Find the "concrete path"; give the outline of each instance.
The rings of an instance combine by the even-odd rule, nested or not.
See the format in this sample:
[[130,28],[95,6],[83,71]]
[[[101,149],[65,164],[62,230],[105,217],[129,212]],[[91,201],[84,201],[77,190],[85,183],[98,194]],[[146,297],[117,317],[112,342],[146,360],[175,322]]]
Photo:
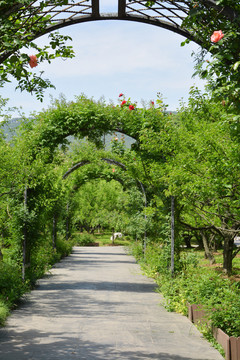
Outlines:
[[51,270],[51,274],[40,280],[38,288],[28,295],[27,299],[19,309],[14,311],[6,327],[0,330],[0,360],[73,360],[137,360],[150,359],[173,360],[223,360],[220,354],[205,341],[197,330],[187,318],[177,314],[168,312],[160,305],[162,300],[161,295],[155,292],[155,286],[154,282],[141,274],[140,268],[135,262],[133,257],[126,255],[123,247],[75,247],[72,255],[62,261]]

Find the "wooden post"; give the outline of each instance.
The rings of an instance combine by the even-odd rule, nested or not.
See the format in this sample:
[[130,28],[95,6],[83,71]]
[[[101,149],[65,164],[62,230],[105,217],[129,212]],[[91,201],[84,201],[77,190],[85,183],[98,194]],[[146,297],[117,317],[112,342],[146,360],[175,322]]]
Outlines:
[[171,272],[172,278],[174,275],[174,248],[175,236],[174,232],[175,228],[175,220],[174,216],[175,206],[175,200],[174,196],[171,196]]

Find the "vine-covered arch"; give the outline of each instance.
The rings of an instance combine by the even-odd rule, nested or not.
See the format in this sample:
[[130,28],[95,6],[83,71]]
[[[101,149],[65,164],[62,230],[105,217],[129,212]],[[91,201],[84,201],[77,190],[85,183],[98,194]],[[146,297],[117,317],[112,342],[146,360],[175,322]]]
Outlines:
[[[212,18],[220,24],[225,19],[239,23],[239,14],[229,6],[225,5],[221,5],[221,2],[214,0],[200,0],[196,1],[188,0],[166,0],[152,1],[140,0],[136,1],[132,0],[115,0],[117,9],[116,13],[102,13],[101,8],[101,2],[98,0],[83,0],[79,1],[69,0],[52,0],[38,1],[18,2],[0,6],[0,17],[3,21],[7,21],[9,31],[13,31],[13,41],[15,45],[10,47],[3,42],[0,42],[0,64],[17,50],[22,42],[29,43],[40,36],[70,25],[91,21],[108,20],[120,20],[140,22],[163,28],[179,34],[190,40],[194,41],[202,46],[206,46],[202,37],[197,28],[186,25],[185,20],[189,15],[193,14],[200,9],[208,12]],[[201,16],[201,26],[209,26],[207,16],[205,25]]]
[[[70,174],[78,169],[83,166],[92,163],[88,160],[81,160],[71,167],[63,176],[63,180],[67,178]],[[125,171],[127,171],[127,169],[126,165],[120,162],[113,159],[107,158],[101,158],[100,160],[105,162],[111,165],[114,165],[119,167]],[[147,205],[147,201],[146,192],[143,184],[139,179],[135,179],[140,187],[141,190],[143,194],[145,203],[145,208]],[[120,180],[118,179],[117,179],[118,181]]]
[[[82,167],[91,163],[91,161],[87,160],[81,160],[72,166],[69,170],[65,172],[63,176],[63,180],[67,179],[69,175],[78,169]],[[135,179],[136,182],[142,193],[144,201],[145,212],[144,216],[146,222],[147,219],[146,211],[147,205],[147,199],[146,192],[145,188],[143,184],[139,179]],[[119,166],[122,170],[127,171],[127,166],[124,164],[114,159],[108,158],[101,158],[100,160],[107,163],[111,165]],[[147,236],[146,229],[145,228],[144,236],[143,249],[145,252],[146,246]],[[115,177],[114,175],[114,180],[120,182],[123,186],[123,182],[120,176]],[[68,235],[68,230],[67,233]]]

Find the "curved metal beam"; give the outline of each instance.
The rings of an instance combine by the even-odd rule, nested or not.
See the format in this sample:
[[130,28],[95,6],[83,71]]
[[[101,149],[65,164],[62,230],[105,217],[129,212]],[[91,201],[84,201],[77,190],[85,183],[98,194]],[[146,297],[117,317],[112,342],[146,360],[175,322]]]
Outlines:
[[[138,22],[152,25],[163,28],[178,34],[195,42],[203,47],[203,39],[200,39],[195,33],[188,30],[182,25],[183,21],[194,7],[194,2],[191,0],[156,0],[151,7],[146,5],[146,0],[118,0],[118,12],[113,14],[102,14],[100,10],[99,0],[68,0],[67,2],[59,0],[44,0],[40,5],[39,0],[30,1],[25,4],[18,4],[11,6],[0,6],[0,20],[10,22],[12,22],[13,35],[13,39],[22,40],[27,43],[39,37],[55,30],[75,24],[92,21],[109,20],[118,20]],[[215,0],[197,0],[196,3],[204,6],[208,9],[215,9],[220,20],[222,16],[240,25],[239,17],[239,12],[227,5],[218,5]],[[0,49],[0,64],[19,48],[16,40],[16,46],[11,49],[3,43]]]
[[81,167],[82,166],[88,164],[90,164],[90,161],[86,160],[82,160],[84,161],[79,162],[76,164],[65,173],[62,178],[64,179],[74,171]]
[[144,23],[150,25],[152,25],[169,30],[197,43],[200,45],[203,43],[200,40],[195,38],[193,34],[186,30],[181,28],[182,27],[166,22],[168,21],[154,19],[149,18],[135,15],[136,16],[130,16],[126,15],[119,18],[118,14],[104,14],[97,16],[80,16],[72,20],[61,22],[57,24],[51,25],[45,29],[45,31],[38,34],[33,38],[37,38],[51,32],[74,24],[78,24],[93,21],[97,21],[118,20],[136,22]]

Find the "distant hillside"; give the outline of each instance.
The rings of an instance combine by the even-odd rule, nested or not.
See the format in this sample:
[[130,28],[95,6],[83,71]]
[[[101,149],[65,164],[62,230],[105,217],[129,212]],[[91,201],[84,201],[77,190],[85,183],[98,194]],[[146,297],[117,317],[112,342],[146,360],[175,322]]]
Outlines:
[[[21,118],[14,118],[5,123],[0,127],[2,128],[7,141],[9,141],[16,135],[16,131],[19,126],[21,122]],[[108,134],[104,136],[103,137],[103,142],[105,145],[105,149],[108,150],[111,148],[111,141],[115,136],[115,134],[116,134],[119,140],[121,140],[123,134],[119,133],[114,133],[112,134]],[[131,144],[135,142],[135,140],[130,137],[124,134],[124,138],[127,149],[131,147]],[[70,142],[74,141],[74,137],[69,135],[68,139]]]
[[0,123],[1,129],[3,129],[3,132],[5,136],[7,141],[10,141],[12,137],[16,135],[16,131],[20,124],[20,118],[14,118],[3,124]]

